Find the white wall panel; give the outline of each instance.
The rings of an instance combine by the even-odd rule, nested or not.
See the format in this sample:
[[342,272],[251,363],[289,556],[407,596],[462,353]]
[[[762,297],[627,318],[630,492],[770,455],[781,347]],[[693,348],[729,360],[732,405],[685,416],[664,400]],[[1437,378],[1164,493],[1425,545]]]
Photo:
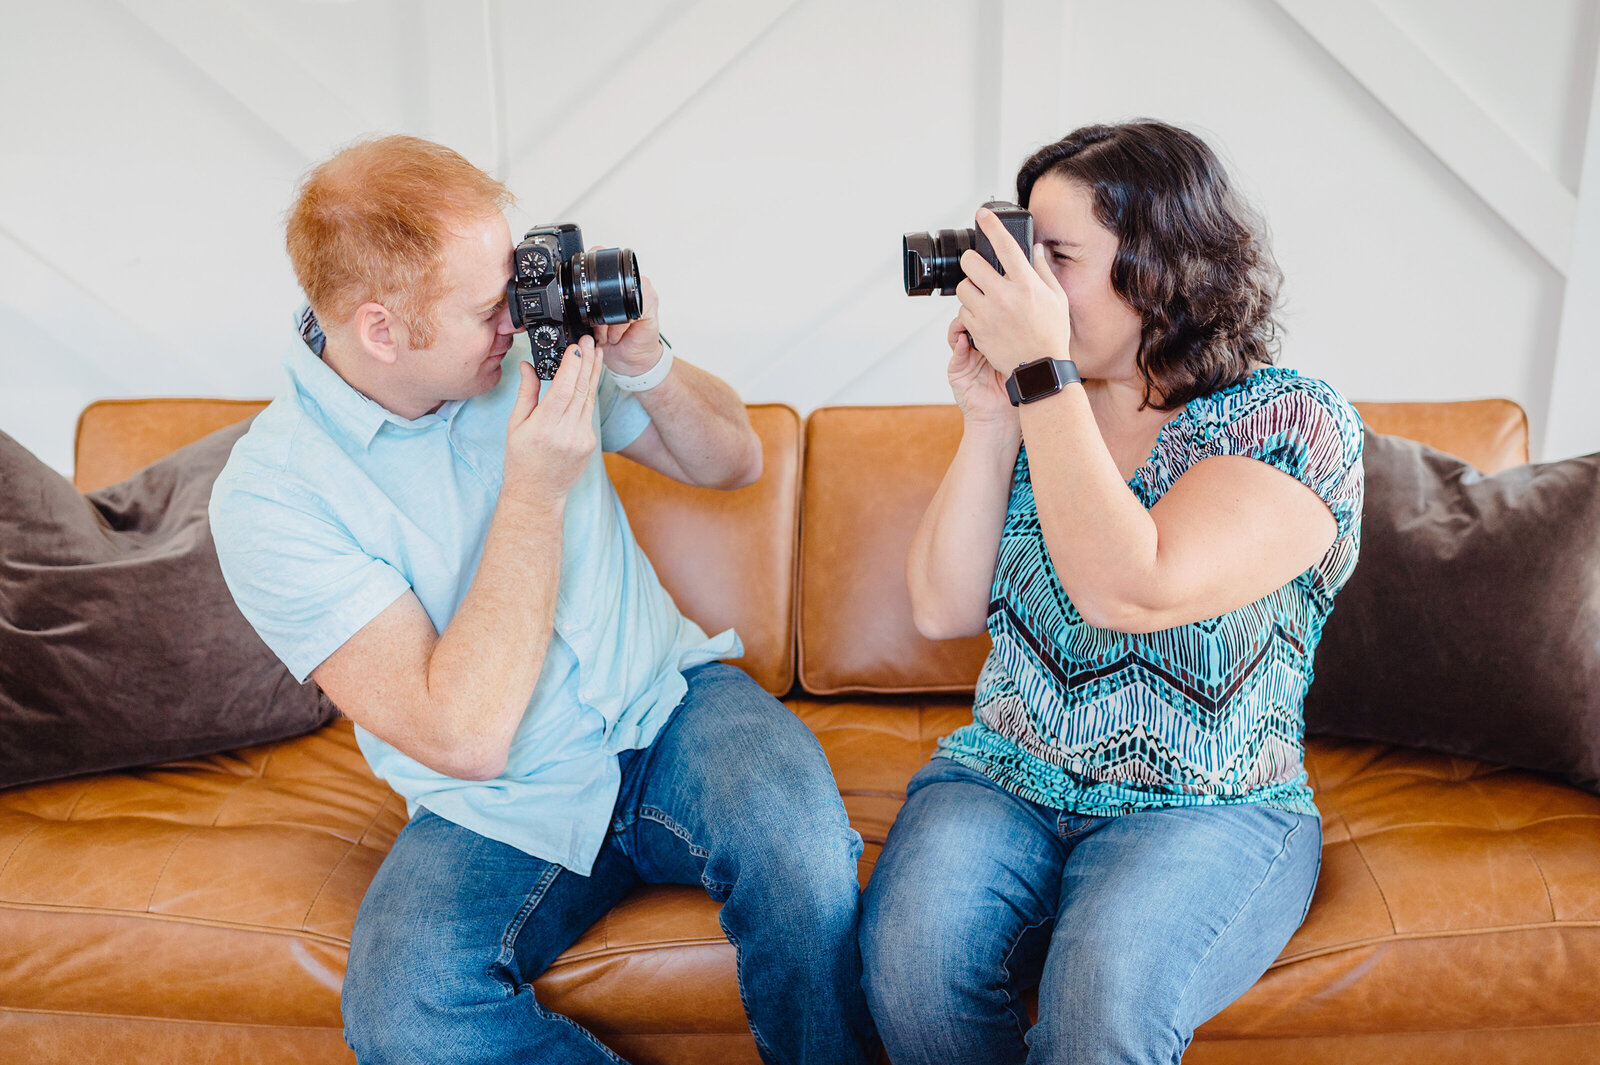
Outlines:
[[[1275,0],[605,0],[585,4],[468,0],[0,0],[0,426],[65,471],[75,413],[92,396],[185,393],[263,397],[278,390],[287,316],[298,297],[282,248],[281,220],[303,168],[336,145],[374,131],[438,136],[514,184],[517,227],[568,210],[592,241],[633,246],[663,294],[665,324],[680,353],[732,381],[749,398],[795,404],[945,402],[943,333],[955,301],[902,296],[898,238],[906,230],[966,225],[983,197],[1010,194],[1013,171],[1030,149],[1082,123],[1149,114],[1201,130],[1267,213],[1287,279],[1285,360],[1364,399],[1510,395],[1528,408],[1543,437],[1563,305],[1584,297]],[[1491,124],[1567,194],[1579,193],[1600,25],[1597,0],[1366,0]],[[1569,327],[1563,360],[1579,367],[1590,339]],[[1561,447],[1589,446],[1583,431],[1565,430]]]

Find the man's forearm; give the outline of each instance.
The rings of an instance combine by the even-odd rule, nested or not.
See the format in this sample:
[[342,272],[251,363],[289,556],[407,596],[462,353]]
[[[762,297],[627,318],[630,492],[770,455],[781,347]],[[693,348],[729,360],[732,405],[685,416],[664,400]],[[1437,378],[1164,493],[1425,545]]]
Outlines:
[[472,769],[470,776],[485,780],[502,772],[512,737],[525,712],[548,650],[560,580],[564,504],[537,506],[502,495],[489,528],[481,560],[468,592],[430,655],[427,678],[429,700],[449,734],[459,762]]
[[752,429],[744,403],[732,388],[715,376],[679,359],[661,384],[637,394],[665,446],[691,483],[706,487],[733,488],[751,483],[760,475],[762,456],[760,441]]

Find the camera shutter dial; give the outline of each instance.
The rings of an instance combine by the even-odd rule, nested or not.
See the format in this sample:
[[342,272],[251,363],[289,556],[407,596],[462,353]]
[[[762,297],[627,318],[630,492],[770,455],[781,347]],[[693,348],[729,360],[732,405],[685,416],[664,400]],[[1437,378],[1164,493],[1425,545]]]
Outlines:
[[548,352],[553,351],[558,347],[561,337],[560,330],[552,324],[544,324],[535,328],[530,335],[530,341],[539,352]]
[[554,277],[554,261],[548,249],[538,245],[531,245],[519,249],[519,264],[523,273],[535,284],[545,284]]

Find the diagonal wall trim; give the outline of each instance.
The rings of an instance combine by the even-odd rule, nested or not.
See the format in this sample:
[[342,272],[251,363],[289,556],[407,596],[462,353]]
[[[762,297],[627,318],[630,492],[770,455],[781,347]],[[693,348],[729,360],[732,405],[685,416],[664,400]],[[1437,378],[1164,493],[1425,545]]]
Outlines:
[[1582,164],[1573,253],[1566,280],[1563,310],[1558,336],[1544,438],[1538,457],[1547,460],[1600,451],[1600,427],[1594,415],[1595,396],[1600,395],[1600,43],[1596,46],[1595,80],[1591,88],[1585,147]]
[[698,0],[648,45],[626,61],[606,71],[582,105],[567,113],[536,145],[513,160],[510,187],[547,207],[540,216],[557,219],[569,215],[578,202],[786,13],[798,0]]
[[1566,273],[1571,255],[1577,199],[1369,0],[1274,0],[1318,44],[1410,132],[1559,272]]
[[194,3],[183,0],[117,0],[123,6],[262,122],[269,130],[295,149],[306,163],[323,157],[334,147],[371,128],[370,120],[319,79],[313,69],[302,64],[289,44],[223,0]]
[[[808,329],[748,378],[734,382],[741,395],[777,396],[803,413],[834,400],[879,364],[899,351],[904,344],[937,322],[949,322],[959,309],[954,299],[939,296],[908,298],[903,295],[901,251],[896,246],[894,258],[881,260],[866,277],[849,287],[850,296],[812,318]],[[974,225],[971,214],[978,205],[977,197],[964,197],[961,202],[938,214],[929,224],[938,228]]]
[[105,377],[106,390],[129,395],[158,393],[177,394],[226,388],[213,370],[181,357],[132,326],[125,317],[104,303],[89,287],[72,277],[5,227],[0,225],[0,293],[4,293],[4,303]]

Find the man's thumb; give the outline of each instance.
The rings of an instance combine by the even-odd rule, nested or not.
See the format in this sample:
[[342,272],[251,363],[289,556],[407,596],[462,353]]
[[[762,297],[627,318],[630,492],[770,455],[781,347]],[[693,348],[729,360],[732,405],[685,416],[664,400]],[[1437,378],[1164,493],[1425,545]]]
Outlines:
[[531,365],[526,361],[518,363],[520,377],[517,396],[512,416],[513,424],[519,423],[527,418],[538,405],[539,383]]

